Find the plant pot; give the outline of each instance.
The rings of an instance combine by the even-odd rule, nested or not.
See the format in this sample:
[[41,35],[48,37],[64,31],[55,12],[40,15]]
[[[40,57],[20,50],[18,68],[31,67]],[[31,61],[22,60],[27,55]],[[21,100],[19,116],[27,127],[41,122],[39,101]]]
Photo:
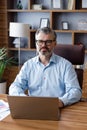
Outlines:
[[0,82],[0,94],[6,94],[6,81],[2,82]]

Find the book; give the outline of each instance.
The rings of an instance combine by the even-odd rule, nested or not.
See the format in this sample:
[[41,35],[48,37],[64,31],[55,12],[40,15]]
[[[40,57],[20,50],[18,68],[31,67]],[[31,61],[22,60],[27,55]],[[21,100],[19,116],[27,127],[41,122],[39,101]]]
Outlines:
[[74,0],[68,0],[68,10],[72,10],[74,7]]

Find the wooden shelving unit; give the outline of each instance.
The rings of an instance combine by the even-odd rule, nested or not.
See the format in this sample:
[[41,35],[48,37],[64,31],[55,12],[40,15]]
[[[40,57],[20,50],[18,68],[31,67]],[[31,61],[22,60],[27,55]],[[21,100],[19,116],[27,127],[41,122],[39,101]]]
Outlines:
[[[30,29],[28,42],[27,43],[27,47],[21,48],[21,53],[24,52],[25,54],[31,51],[34,51],[35,53],[35,33],[38,28],[40,24],[40,20],[41,18],[45,18],[49,19],[50,27],[54,29],[56,31],[57,35],[57,43],[60,44],[70,44],[74,45],[79,43],[83,43],[85,45],[86,49],[85,53],[87,54],[87,30],[83,30],[78,27],[79,21],[84,20],[86,20],[87,16],[87,10],[85,9],[81,9],[81,0],[74,0],[73,10],[69,10],[67,9],[68,5],[68,0],[64,0],[62,4],[67,6],[63,6],[63,9],[54,9],[52,6],[51,0],[22,0],[23,8],[24,9],[17,9],[17,0],[1,0],[2,6],[4,6],[3,11],[5,11],[6,18],[5,21],[6,29],[5,27],[6,33],[6,40],[5,44],[8,48],[9,52],[9,56],[10,55],[16,56],[15,55],[19,49],[15,48],[13,42],[14,38],[10,37],[9,36],[9,23],[12,22],[20,22],[28,24],[32,26],[32,29]],[[69,29],[67,30],[63,30],[62,27],[62,21],[67,21],[69,24]],[[44,7],[40,10],[33,10],[32,7],[33,4],[42,4],[42,7]],[[16,74],[17,67],[13,67],[12,72],[14,71],[14,75],[12,79],[13,80]],[[4,26],[3,27],[4,29]]]
[[[56,32],[58,36],[58,38],[57,42],[61,44],[63,43],[66,44],[73,44],[73,45],[78,43],[82,43],[84,44],[83,40],[84,36],[83,37],[84,33],[86,38],[87,32],[87,30],[80,30],[78,27],[77,28],[80,17],[81,14],[81,18],[82,20],[83,18],[82,16],[87,17],[87,10],[82,10],[81,7],[81,0],[74,0],[73,10],[69,10],[67,9],[68,5],[62,9],[55,9],[50,6],[52,5],[51,2],[53,1],[49,0],[48,2],[45,0],[26,0],[27,6],[25,6],[26,5],[25,2],[23,3],[24,0],[22,0],[22,4],[24,4],[24,6],[23,10],[17,9],[16,4],[17,6],[17,0],[7,0],[7,15],[8,19],[7,24],[9,27],[9,23],[12,21],[13,22],[22,22],[26,23],[31,24],[32,28],[33,27],[31,31],[30,29],[30,35],[27,48],[25,49],[26,48],[20,50],[31,50],[35,49],[35,41],[34,37],[36,30],[39,26],[40,22],[40,19],[43,17],[48,18],[50,23],[50,27],[54,29]],[[29,22],[25,15],[28,15],[28,17],[32,15],[32,21],[34,21],[35,16],[34,18],[33,14],[35,13],[36,18],[38,22],[39,21],[37,25],[36,26],[34,22],[29,23]],[[33,10],[32,7],[33,4],[41,4],[43,5],[43,9],[41,10]],[[69,29],[67,30],[62,30],[62,24],[61,26],[62,21],[67,21],[69,24]],[[8,42],[9,50],[16,50],[12,47],[14,47],[12,43],[13,39],[11,38],[7,38],[9,39]],[[20,14],[21,16],[23,13],[23,19],[25,19],[25,21],[23,20],[19,20],[20,18]],[[63,4],[65,5],[67,2],[67,0],[64,0]],[[46,3],[49,4],[50,5],[46,6]],[[69,40],[66,40],[66,38],[67,36]],[[64,34],[65,36],[63,40],[63,38]],[[80,34],[80,40],[76,40],[79,39]],[[59,40],[60,35],[61,37]],[[76,21],[74,20],[77,19]],[[44,17],[43,15],[44,13]],[[22,16],[21,18],[22,19]],[[62,41],[61,39],[62,38]],[[85,43],[86,45],[86,42]]]

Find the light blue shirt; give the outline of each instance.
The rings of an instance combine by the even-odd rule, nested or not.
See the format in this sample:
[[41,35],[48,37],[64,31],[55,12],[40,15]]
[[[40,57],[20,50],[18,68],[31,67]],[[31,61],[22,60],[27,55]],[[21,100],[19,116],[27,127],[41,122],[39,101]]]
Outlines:
[[63,101],[64,105],[69,105],[78,101],[79,101],[82,95],[82,92],[78,82],[76,73],[71,63],[65,59],[57,55],[53,54],[50,59],[50,61],[48,65],[43,65],[39,60],[39,56],[37,56],[31,59],[26,62],[25,62],[15,80],[11,85],[9,89],[9,94],[12,95],[25,95],[24,92],[26,89],[30,90],[28,91],[30,96],[39,96],[54,97],[58,97]]

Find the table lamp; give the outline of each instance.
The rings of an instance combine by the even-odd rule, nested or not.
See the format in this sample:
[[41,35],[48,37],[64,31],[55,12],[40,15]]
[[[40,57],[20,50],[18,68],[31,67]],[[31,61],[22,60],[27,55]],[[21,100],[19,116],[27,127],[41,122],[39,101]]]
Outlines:
[[9,29],[9,35],[10,37],[14,37],[18,38],[18,48],[17,46],[18,50],[18,57],[19,61],[18,59],[19,64],[18,62],[20,68],[20,49],[21,41],[21,37],[29,37],[29,24],[19,23],[14,22],[10,22]]

